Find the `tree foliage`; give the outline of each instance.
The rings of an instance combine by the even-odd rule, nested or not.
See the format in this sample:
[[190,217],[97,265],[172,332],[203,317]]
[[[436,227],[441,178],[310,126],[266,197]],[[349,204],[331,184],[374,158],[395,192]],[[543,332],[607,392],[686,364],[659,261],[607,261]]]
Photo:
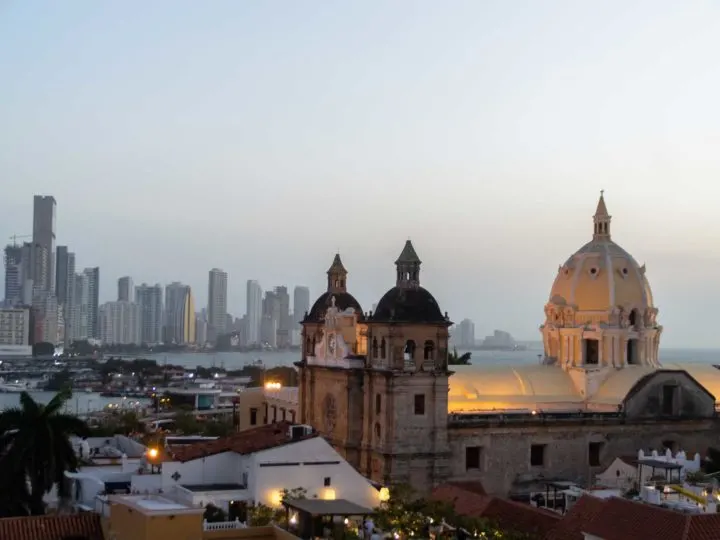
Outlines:
[[417,497],[409,486],[400,485],[393,487],[390,491],[390,498],[378,507],[374,516],[374,522],[377,527],[384,531],[403,538],[415,537],[428,538],[430,528],[435,527],[444,522],[453,527],[465,530],[471,536],[495,540],[534,540],[532,536],[514,531],[502,529],[498,525],[487,519],[460,515],[456,513],[452,504],[442,501],[435,501]]
[[70,390],[62,390],[46,405],[38,403],[26,392],[20,394],[20,407],[6,410],[0,414],[0,472],[3,476],[3,500],[11,505],[0,510],[4,514],[14,513],[22,515],[22,508],[26,508],[32,515],[40,515],[44,513],[43,497],[56,485],[60,498],[65,498],[65,471],[77,471],[78,459],[69,439],[71,435],[85,436],[89,434],[88,426],[77,417],[61,413],[62,407],[71,396]]
[[457,348],[454,348],[452,353],[448,353],[448,365],[470,365],[471,356],[472,352],[467,352],[460,355],[458,353]]
[[204,520],[211,523],[216,522],[224,522],[228,520],[227,515],[224,510],[212,504],[208,504],[205,508],[203,516]]

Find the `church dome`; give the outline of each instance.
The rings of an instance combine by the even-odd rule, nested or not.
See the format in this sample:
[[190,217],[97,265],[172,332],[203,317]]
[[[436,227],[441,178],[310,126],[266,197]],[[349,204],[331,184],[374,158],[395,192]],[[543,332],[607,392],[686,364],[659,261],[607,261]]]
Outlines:
[[411,288],[396,287],[386,292],[378,303],[373,316],[373,321],[382,321],[412,323],[431,323],[446,322],[437,302],[430,292],[421,287]]
[[409,239],[395,263],[397,276],[396,286],[387,291],[378,303],[372,317],[374,322],[392,322],[418,324],[427,323],[433,324],[440,323],[447,323],[447,319],[443,315],[437,302],[431,293],[419,285],[421,261]]
[[652,293],[645,272],[645,265],[640,266],[632,256],[612,240],[610,234],[610,217],[607,210],[602,193],[594,218],[594,232],[593,239],[582,247],[567,260],[559,269],[550,294],[550,303],[558,305],[574,305],[578,311],[609,311],[616,307],[643,310],[654,307]]
[[328,308],[332,305],[332,299],[335,298],[335,307],[344,312],[348,308],[353,308],[362,318],[362,309],[359,303],[350,293],[344,292],[328,292],[322,294],[315,302],[304,320],[306,322],[319,322],[323,321]]
[[363,317],[362,309],[359,303],[351,294],[347,292],[347,271],[342,262],[339,254],[336,254],[330,268],[327,272],[327,291],[320,296],[315,302],[310,310],[306,315],[302,322],[322,322],[328,309],[332,305],[334,297],[335,307],[344,312],[347,308],[353,308],[358,314],[359,319]]

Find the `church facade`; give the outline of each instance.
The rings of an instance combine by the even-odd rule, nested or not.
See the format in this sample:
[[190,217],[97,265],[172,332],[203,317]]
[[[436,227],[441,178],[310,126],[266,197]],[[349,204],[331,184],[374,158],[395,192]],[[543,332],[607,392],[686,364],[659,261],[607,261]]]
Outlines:
[[348,291],[347,272],[338,254],[328,271],[327,290],[304,317],[302,358],[299,362],[299,420],[316,428],[364,475],[382,484],[408,483],[422,492],[450,479],[479,479],[489,493],[523,497],[540,483],[551,479],[587,482],[617,457],[636,454],[638,449],[669,447],[703,453],[708,447],[720,445],[715,396],[720,395],[720,371],[713,366],[692,364],[660,365],[658,349],[662,331],[644,268],[611,239],[609,215],[602,194],[593,221],[593,238],[559,267],[545,311],[545,320],[540,328],[545,352],[541,364],[522,366],[448,366],[449,319],[431,294],[420,285],[421,261],[409,240],[395,263],[395,285],[382,296],[374,312],[366,312]]

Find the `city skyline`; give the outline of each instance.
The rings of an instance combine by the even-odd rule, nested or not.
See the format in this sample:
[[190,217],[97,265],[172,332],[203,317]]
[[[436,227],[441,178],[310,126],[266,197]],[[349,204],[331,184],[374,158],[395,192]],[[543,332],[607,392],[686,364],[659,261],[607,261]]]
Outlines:
[[424,262],[423,280],[453,320],[472,319],[480,336],[503,328],[519,339],[536,339],[556,269],[591,233],[588,225],[599,191],[605,188],[616,241],[646,264],[667,347],[720,347],[707,306],[720,301],[720,288],[714,279],[720,260],[715,241],[720,235],[713,202],[720,194],[718,140],[720,75],[710,68],[720,44],[718,5],[639,1],[621,5],[558,3],[457,2],[450,7],[422,0],[411,8],[381,3],[322,5],[311,11],[290,4],[285,10],[233,2],[169,9],[158,6],[138,11],[123,4],[89,7],[12,4],[0,22],[0,51],[13,51],[3,64],[6,83],[0,90],[0,177],[7,179],[0,205],[0,229],[7,237],[33,234],[30,196],[49,193],[58,201],[56,242],[76,253],[76,268],[100,266],[100,302],[113,300],[117,277],[130,274],[137,283],[187,283],[193,288],[197,308],[207,304],[207,272],[216,265],[228,272],[228,312],[244,314],[247,279],[258,279],[263,287],[307,285],[315,298],[324,288],[325,271],[338,250],[349,271],[349,288],[366,311],[393,285],[393,258],[409,236]]

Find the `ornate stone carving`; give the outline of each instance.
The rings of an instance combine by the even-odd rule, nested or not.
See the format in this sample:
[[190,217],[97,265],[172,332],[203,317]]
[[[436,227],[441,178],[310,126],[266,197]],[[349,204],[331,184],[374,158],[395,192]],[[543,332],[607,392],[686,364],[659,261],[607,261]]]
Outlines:
[[613,306],[610,312],[609,319],[609,324],[612,326],[618,326],[620,323],[621,315],[622,311],[620,307],[616,306]]

